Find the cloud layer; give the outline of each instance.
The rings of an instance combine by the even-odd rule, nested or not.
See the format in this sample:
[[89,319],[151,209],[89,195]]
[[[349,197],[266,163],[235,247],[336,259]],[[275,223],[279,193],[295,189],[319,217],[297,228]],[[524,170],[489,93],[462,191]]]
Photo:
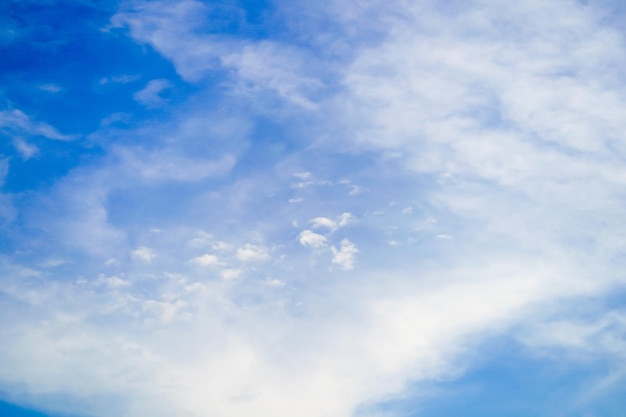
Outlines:
[[41,186],[20,193],[5,189],[0,197],[0,223],[10,240],[0,258],[0,310],[6,324],[0,330],[0,389],[8,400],[51,411],[96,416],[316,416],[405,415],[403,410],[384,405],[409,395],[416,403],[442,380],[456,379],[484,359],[482,352],[494,338],[507,338],[532,354],[570,353],[613,362],[617,372],[585,396],[591,402],[623,380],[624,316],[620,303],[605,300],[623,288],[624,212],[626,93],[623,86],[626,47],[616,11],[601,2],[525,1],[505,5],[491,0],[463,2],[325,1],[295,7],[289,2],[275,1],[262,10],[189,1],[124,2],[100,31],[160,55],[170,71],[118,78],[125,70],[93,75],[93,88],[120,88],[129,111],[111,113],[87,136],[68,135],[19,109],[0,111],[0,131],[16,154],[0,158],[0,185],[20,163],[49,157],[40,139],[78,142],[80,161]]

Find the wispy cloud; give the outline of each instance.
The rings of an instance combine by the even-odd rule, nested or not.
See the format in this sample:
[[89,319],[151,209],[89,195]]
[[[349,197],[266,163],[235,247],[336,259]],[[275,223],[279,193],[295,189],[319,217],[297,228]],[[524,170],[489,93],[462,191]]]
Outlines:
[[[231,86],[238,94],[262,97],[268,93],[306,109],[316,108],[315,98],[324,87],[324,82],[311,73],[311,65],[318,65],[309,51],[291,44],[274,42],[270,40],[255,42],[225,34],[211,33],[211,29],[215,24],[214,13],[219,13],[219,6],[211,6],[192,0],[177,3],[158,3],[141,2],[129,3],[131,6],[115,15],[112,20],[114,27],[128,27],[136,40],[150,45],[173,62],[178,73],[185,79],[192,82],[197,82],[211,75],[212,71],[224,69],[235,72],[236,76],[231,78]],[[227,20],[237,21],[241,12],[229,9],[225,14]]]
[[49,139],[60,140],[71,140],[76,138],[76,136],[62,134],[49,124],[42,122],[36,121],[31,118],[20,110],[5,110],[0,112],[0,130],[8,134],[29,135],[43,136]]
[[0,185],[3,185],[6,177],[9,172],[10,167],[9,160],[8,158],[3,158],[1,159],[0,160]]
[[298,239],[301,245],[313,248],[317,248],[326,246],[327,240],[325,236],[316,233],[311,230],[303,230],[299,235]]
[[18,137],[13,140],[14,145],[18,151],[24,159],[29,159],[37,155],[39,151],[38,147],[32,144],[27,143],[23,138]]
[[162,180],[193,181],[226,173],[233,167],[235,160],[232,155],[225,155],[216,160],[209,160],[177,154],[175,150],[166,149],[151,152],[140,148],[119,148],[117,152],[121,161],[121,166],[128,170],[130,175],[135,175],[147,180]]
[[63,90],[62,89],[60,86],[59,86],[55,84],[44,84],[39,87],[39,88],[44,91],[51,93],[57,93]]
[[148,107],[160,107],[166,103],[166,99],[162,95],[162,93],[171,87],[169,81],[162,79],[158,79],[156,80],[152,80],[141,90],[135,93],[133,96],[135,100]]

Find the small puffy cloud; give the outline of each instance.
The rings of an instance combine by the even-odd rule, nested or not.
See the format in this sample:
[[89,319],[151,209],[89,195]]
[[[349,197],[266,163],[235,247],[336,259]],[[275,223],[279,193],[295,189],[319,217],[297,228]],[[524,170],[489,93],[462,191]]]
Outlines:
[[327,244],[327,240],[325,236],[316,233],[310,230],[303,230],[299,235],[298,240],[300,244],[306,247],[314,248],[318,248],[323,247]]
[[161,95],[163,92],[171,87],[170,82],[164,79],[159,79],[155,80],[152,80],[141,90],[132,95],[135,100],[147,107],[158,107],[163,105],[166,103],[166,99]]
[[231,280],[236,278],[240,276],[243,271],[239,269],[224,269],[220,271],[220,275],[223,279],[227,280]]
[[128,281],[123,279],[117,276],[113,276],[107,277],[103,274],[98,275],[98,282],[107,286],[112,289],[116,289],[126,287],[132,284]]
[[312,228],[316,229],[323,228],[328,228],[332,232],[348,224],[348,222],[354,217],[349,213],[343,213],[335,220],[325,217],[317,217],[309,221],[312,223]]
[[114,288],[119,288],[129,286],[131,285],[129,281],[123,279],[116,276],[111,276],[113,277],[106,278],[106,283],[109,287]]
[[316,229],[321,228],[325,228],[323,227],[333,230],[335,230],[337,227],[335,222],[329,218],[325,217],[317,217],[309,221],[312,223],[312,227]]
[[343,239],[340,245],[340,247],[338,250],[335,246],[331,247],[331,250],[334,255],[331,263],[339,265],[340,268],[346,270],[350,270],[354,268],[355,256],[359,251],[354,244],[347,239]]
[[133,259],[140,260],[146,262],[151,262],[156,256],[156,255],[150,248],[146,247],[139,247],[132,252],[132,257]]
[[215,266],[220,264],[220,260],[219,259],[216,255],[210,254],[203,254],[203,255],[196,257],[189,261],[192,263],[202,266]]
[[245,262],[253,262],[264,261],[268,259],[269,255],[267,249],[259,246],[253,245],[249,243],[238,249],[236,255],[238,260]]

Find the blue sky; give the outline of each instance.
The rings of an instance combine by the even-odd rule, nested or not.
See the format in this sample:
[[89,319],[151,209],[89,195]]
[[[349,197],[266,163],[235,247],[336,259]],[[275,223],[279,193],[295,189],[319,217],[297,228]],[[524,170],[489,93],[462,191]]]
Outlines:
[[537,416],[622,417],[626,411],[626,315],[625,306],[626,192],[626,10],[618,1],[453,1],[351,0],[114,1],[10,0],[0,4],[0,315],[0,412],[3,416],[96,417],[312,416],[341,417]]

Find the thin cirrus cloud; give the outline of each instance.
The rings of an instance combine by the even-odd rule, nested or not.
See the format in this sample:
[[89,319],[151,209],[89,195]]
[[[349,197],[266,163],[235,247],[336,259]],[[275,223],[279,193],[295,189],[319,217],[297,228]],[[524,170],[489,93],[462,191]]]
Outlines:
[[0,130],[6,135],[36,135],[45,137],[49,139],[66,141],[74,139],[76,136],[62,134],[52,126],[44,122],[36,121],[20,110],[5,110],[0,112]]
[[[284,416],[441,415],[449,403],[448,414],[520,415],[519,401],[533,403],[534,415],[552,415],[561,398],[546,395],[537,404],[529,382],[517,390],[518,403],[489,398],[474,409],[463,406],[462,396],[494,391],[500,374],[480,370],[506,368],[495,356],[522,363],[541,357],[546,369],[567,369],[581,385],[567,379],[535,381],[542,391],[559,391],[580,399],[567,404],[563,415],[615,415],[602,404],[618,404],[624,379],[623,253],[626,246],[624,212],[626,93],[623,86],[626,53],[620,11],[603,2],[559,0],[548,4],[528,0],[505,5],[495,1],[446,2],[315,2],[298,8],[279,0],[259,12],[252,4],[221,6],[190,0],[178,2],[125,2],[103,23],[102,35],[124,39],[139,58],[154,50],[174,68],[169,72],[118,66],[92,76],[94,85],[117,74],[138,74],[117,83],[146,79],[146,85],[113,92],[142,105],[120,125],[103,124],[85,138],[65,136],[48,123],[28,117],[28,102],[0,113],[0,128],[11,146],[2,148],[0,177],[7,177],[14,157],[25,161],[47,157],[29,144],[30,136],[79,141],[83,149],[100,149],[42,187],[22,194],[0,193],[12,213],[1,226],[10,240],[0,257],[0,311],[7,324],[0,329],[0,391],[3,399],[53,413],[102,416]],[[179,85],[186,96],[165,107],[164,90]],[[450,380],[461,388],[447,393]],[[510,382],[531,378],[517,373]]]
[[148,107],[159,107],[164,105],[167,101],[162,95],[167,89],[171,87],[170,83],[167,80],[161,79],[151,80],[144,88],[133,95],[133,98],[140,103]]

